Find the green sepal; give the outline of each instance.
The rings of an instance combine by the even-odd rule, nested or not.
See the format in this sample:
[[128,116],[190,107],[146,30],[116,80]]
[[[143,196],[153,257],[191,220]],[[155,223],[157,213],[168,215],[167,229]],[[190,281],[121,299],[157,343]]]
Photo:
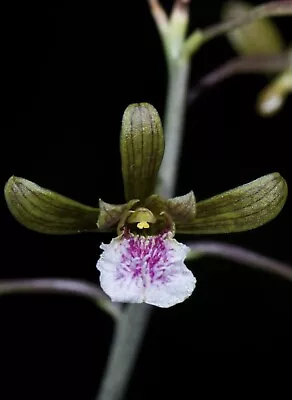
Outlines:
[[197,203],[197,211],[196,218],[190,223],[176,224],[176,232],[190,234],[212,234],[238,232],[254,229],[270,221],[278,215],[285,203],[287,197],[288,191],[286,182],[279,173],[271,173],[242,186],[228,191],[203,201]]
[[[279,53],[283,50],[285,46],[283,42],[282,37],[277,27],[271,19],[266,18],[264,19],[260,19],[233,30],[227,33],[227,36],[232,46],[237,53],[243,55],[266,54],[272,54]],[[253,10],[253,6],[244,2],[236,1],[234,2],[227,2],[223,7],[222,14],[223,20],[230,20],[243,17],[248,12]]]
[[164,140],[162,126],[160,118],[154,107],[146,103],[141,103],[128,106],[124,113],[123,117],[120,141],[120,146],[125,196],[126,200],[137,199],[143,200],[153,193],[155,187],[157,175],[162,159],[164,151]]
[[94,208],[80,203],[47,189],[43,188],[32,182],[23,178],[12,176],[5,185],[4,193],[8,208],[17,221],[29,229],[42,233],[51,234],[74,234],[91,231],[97,231],[97,223],[99,212],[98,208]]
[[185,195],[169,199],[164,199],[158,195],[153,195],[146,199],[145,206],[149,208],[157,215],[162,212],[166,212],[172,219],[175,224],[179,223],[183,224],[192,222],[196,215],[196,202],[195,197],[193,191],[191,191]]
[[107,203],[100,199],[99,202],[99,211],[100,211],[98,220],[97,225],[100,231],[107,230],[115,226],[121,219],[124,213],[130,210],[135,204],[139,202],[139,200],[132,200],[127,203],[120,205],[118,205]]

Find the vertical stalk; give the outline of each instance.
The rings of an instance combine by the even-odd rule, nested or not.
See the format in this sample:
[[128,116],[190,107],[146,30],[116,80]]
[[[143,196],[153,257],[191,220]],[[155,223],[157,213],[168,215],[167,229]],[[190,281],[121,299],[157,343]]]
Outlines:
[[107,364],[97,400],[116,400],[125,399],[125,394],[140,347],[150,316],[151,306],[144,304],[131,304],[126,309],[121,319],[116,323],[113,340]]
[[182,146],[184,121],[186,106],[186,95],[190,70],[190,61],[187,59],[179,59],[169,61],[169,82],[167,92],[165,115],[164,119],[165,145],[165,152],[158,176],[159,186],[158,192],[163,196],[167,198],[174,196],[175,192],[175,187],[177,179],[179,159]]

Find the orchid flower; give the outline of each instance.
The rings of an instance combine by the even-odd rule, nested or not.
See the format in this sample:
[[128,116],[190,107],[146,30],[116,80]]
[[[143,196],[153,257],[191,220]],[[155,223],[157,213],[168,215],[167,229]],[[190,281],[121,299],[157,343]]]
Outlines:
[[101,244],[102,253],[97,263],[97,268],[100,272],[100,286],[113,302],[134,303],[146,303],[161,307],[169,307],[182,302],[191,295],[196,285],[196,279],[184,262],[189,251],[188,247],[174,238],[175,234],[214,234],[245,231],[259,227],[274,218],[282,208],[287,198],[287,186],[285,180],[277,173],[271,173],[242,186],[223,193],[206,200],[197,202],[192,191],[183,196],[167,199],[154,193],[158,173],[164,152],[164,137],[160,118],[154,107],[146,103],[128,105],[123,116],[120,143],[122,171],[126,203],[117,205],[107,203],[100,199],[98,208],[87,206],[44,188],[26,179],[13,176],[7,182],[5,188],[5,198],[12,215],[22,224],[28,228],[45,234],[73,234],[85,232],[116,232],[116,237],[108,244]]

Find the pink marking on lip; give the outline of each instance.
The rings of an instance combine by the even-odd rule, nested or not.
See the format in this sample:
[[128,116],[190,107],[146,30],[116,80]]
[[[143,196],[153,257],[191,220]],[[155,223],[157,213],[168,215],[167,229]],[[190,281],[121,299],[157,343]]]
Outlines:
[[168,280],[164,273],[166,267],[169,262],[169,257],[171,249],[168,249],[165,242],[167,234],[160,235],[151,237],[133,236],[127,239],[127,243],[126,250],[123,254],[121,260],[122,268],[120,271],[119,278],[123,277],[124,273],[127,274],[131,273],[133,279],[142,278],[145,287],[150,277],[150,284],[157,280],[163,282]]

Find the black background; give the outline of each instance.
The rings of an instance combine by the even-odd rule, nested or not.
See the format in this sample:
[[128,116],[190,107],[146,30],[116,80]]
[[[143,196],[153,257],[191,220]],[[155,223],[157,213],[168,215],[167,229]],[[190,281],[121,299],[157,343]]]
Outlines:
[[[28,2],[14,2],[2,8],[1,84],[2,110],[1,124],[2,184],[12,175],[22,176],[39,184],[90,205],[97,205],[99,196],[107,202],[118,203],[124,201],[119,154],[119,131],[123,112],[129,103],[145,101],[152,103],[163,116],[167,77],[160,41],[146,1],[46,2]],[[183,304],[166,310],[155,309],[129,391],[126,399],[167,398],[179,390],[180,398],[204,398],[215,388],[217,395],[237,395],[244,389],[254,394],[254,383],[259,390],[269,387],[280,365],[289,360],[292,348],[292,285],[282,279],[229,262],[205,258],[190,266],[199,282],[193,296]],[[69,399],[92,400],[98,387],[110,343],[113,325],[110,319],[86,300],[59,296],[27,296],[4,297],[0,301],[0,351],[3,370],[1,374],[0,399]],[[254,105],[257,93],[268,82],[264,76],[237,76],[219,85],[187,109],[184,144],[179,170],[178,196],[193,189],[198,200],[250,181],[269,172],[278,171],[291,183],[292,179],[290,152],[291,117],[292,103],[290,98],[281,112],[273,118],[263,119],[256,114]],[[110,241],[109,235],[88,235],[68,237],[45,236],[27,230],[18,224],[8,212],[3,197],[1,278],[44,277],[69,277],[98,282],[98,274],[95,267],[101,241]],[[255,231],[209,238],[241,245],[292,264],[290,237],[291,203],[290,198],[283,210],[274,221]],[[204,46],[193,59],[190,87],[202,76],[235,55],[223,36]],[[221,4],[220,0],[192,1],[190,29],[210,25],[219,19]],[[291,39],[291,18],[276,19],[287,42]],[[262,378],[262,358],[267,358],[268,374]],[[275,355],[282,356],[279,364],[271,361]],[[162,4],[169,8],[171,1]]]

